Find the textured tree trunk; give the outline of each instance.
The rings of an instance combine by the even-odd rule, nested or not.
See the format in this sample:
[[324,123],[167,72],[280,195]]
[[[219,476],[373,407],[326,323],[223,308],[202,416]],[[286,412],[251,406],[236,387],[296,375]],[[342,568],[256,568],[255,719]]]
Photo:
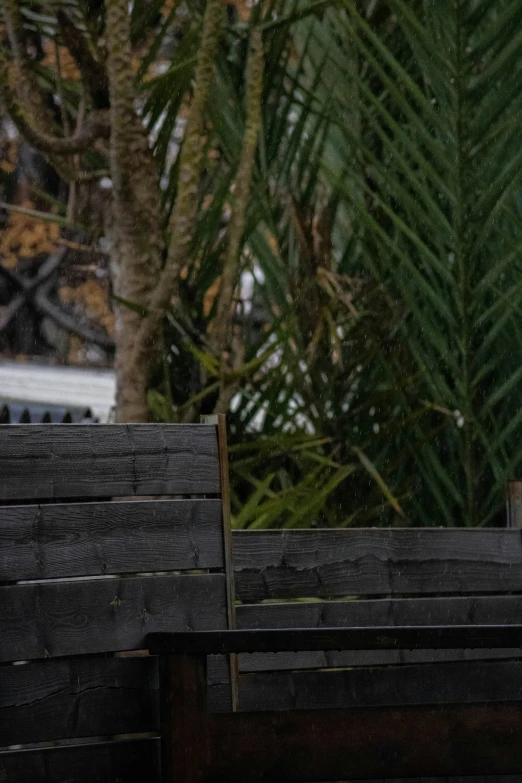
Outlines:
[[[159,278],[164,247],[161,231],[161,211],[159,177],[148,144],[146,132],[135,110],[135,86],[131,63],[130,20],[127,0],[107,0],[107,42],[109,55],[107,64],[111,104],[111,142],[110,155],[113,184],[112,276],[115,295],[135,307],[147,310],[151,293]],[[120,302],[117,306],[115,333],[116,348],[117,400],[117,422],[147,421],[149,417],[147,395],[151,374],[160,355],[160,329],[156,333],[154,342],[149,343],[147,351],[133,358],[133,348],[143,315]]]
[[[143,363],[132,365],[132,352],[136,333],[142,320],[140,314],[121,304],[116,304],[115,309],[115,321],[114,338],[116,347],[114,368],[116,375],[116,421],[121,423],[132,422],[148,422],[150,414],[147,399],[148,382],[152,368],[153,356],[150,364]],[[129,266],[129,249],[131,259],[135,254],[135,249],[125,242],[120,241],[117,228],[111,220],[112,224],[108,229],[107,233],[111,241],[110,263],[113,292],[117,297],[132,302],[139,293],[136,285],[132,286],[127,283],[126,272]]]

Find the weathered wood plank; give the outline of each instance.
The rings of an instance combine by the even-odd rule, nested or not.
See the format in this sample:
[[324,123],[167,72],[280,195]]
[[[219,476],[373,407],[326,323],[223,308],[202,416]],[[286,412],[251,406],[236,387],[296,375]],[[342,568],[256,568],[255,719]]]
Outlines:
[[349,670],[277,672],[239,675],[239,703],[241,711],[252,712],[266,710],[320,709],[336,709],[360,707],[381,707],[411,705],[484,703],[522,700],[522,661],[478,662],[469,662],[359,668]]
[[236,594],[243,601],[297,597],[328,597],[358,595],[391,595],[398,594],[510,592],[522,590],[522,545],[520,532],[515,530],[413,529],[377,529],[274,531],[238,531],[233,534],[233,547]]
[[515,624],[520,622],[522,615],[522,595],[457,596],[381,599],[369,599],[338,601],[285,601],[273,603],[238,605],[237,610],[237,622],[239,628],[343,627],[348,626],[368,627],[377,626],[393,626],[491,624]]
[[[239,628],[265,628],[326,627],[394,625],[448,625],[518,623],[522,615],[522,595],[498,595],[494,596],[460,596],[400,599],[380,599],[336,601],[284,602],[279,603],[242,605],[237,607],[237,623]],[[425,662],[511,658],[517,657],[516,651],[498,649],[493,652],[486,650],[430,650],[315,652],[240,655],[240,670],[246,672]]]
[[0,581],[95,575],[166,570],[219,568],[224,564],[220,501],[211,499],[81,503],[0,507]]
[[185,494],[220,493],[216,427],[195,424],[183,425],[138,424],[134,425],[69,425],[0,425],[0,499],[58,498]]
[[57,747],[0,753],[0,780],[6,783],[145,783],[160,783],[160,741],[155,738],[130,741],[117,741]]
[[0,666],[0,746],[93,736],[159,731],[158,667],[156,657],[124,658],[77,658],[35,662],[26,665]]
[[82,580],[49,581],[38,583],[0,587],[0,661],[9,661],[143,648],[146,633],[157,631],[226,628],[226,600],[225,577],[221,574],[200,574]]

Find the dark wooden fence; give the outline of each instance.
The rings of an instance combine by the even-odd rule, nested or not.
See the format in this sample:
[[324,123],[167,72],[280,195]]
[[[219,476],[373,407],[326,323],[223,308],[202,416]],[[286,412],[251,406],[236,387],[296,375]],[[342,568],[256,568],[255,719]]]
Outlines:
[[[157,659],[132,653],[143,648],[145,635],[152,630],[224,628],[228,623],[219,451],[216,426],[38,426],[0,426],[0,500],[22,500],[27,504],[0,506],[0,748],[0,780],[10,783],[159,782],[159,720]],[[120,501],[84,502],[101,496],[126,498]],[[35,497],[58,501],[47,505],[34,505]],[[176,495],[175,499],[140,499],[152,495]],[[58,502],[64,497],[76,502]]]
[[[237,628],[341,627],[345,626],[519,623],[522,616],[522,538],[519,530],[439,529],[355,529],[303,531],[237,532],[233,533],[233,557],[237,599],[243,602],[236,607]],[[522,664],[514,650],[384,651],[287,653],[239,656],[239,707],[246,710],[355,706],[374,706],[431,703],[461,703],[522,699]]]
[[[234,532],[230,549],[223,428],[215,425],[99,425],[92,427],[70,424],[66,426],[0,426],[0,782],[9,783],[160,783],[158,680],[157,659],[141,652],[149,632],[225,628],[261,628],[490,623],[518,623],[522,615],[522,534],[520,530],[394,529]],[[512,650],[380,651],[286,653],[239,656],[232,666],[240,710],[479,703],[522,700],[522,663]],[[209,667],[209,697],[213,710],[229,709],[234,698],[228,661],[216,656]],[[495,783],[519,783],[520,776],[495,777]]]

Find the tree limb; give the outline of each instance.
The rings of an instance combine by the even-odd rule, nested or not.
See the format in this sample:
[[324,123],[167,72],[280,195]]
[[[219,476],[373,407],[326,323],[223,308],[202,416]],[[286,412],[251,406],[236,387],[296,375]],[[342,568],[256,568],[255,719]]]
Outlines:
[[[79,140],[79,147],[88,148],[92,142],[86,143],[85,138],[76,139],[71,145],[70,140],[57,138],[54,133],[54,122],[52,114],[36,81],[31,62],[25,47],[23,21],[18,0],[3,0],[4,16],[16,72],[16,91],[12,89],[9,79],[9,64],[5,54],[0,47],[0,94],[14,123],[32,146],[46,154],[51,164],[65,182],[86,181],[94,178],[91,173],[78,171],[72,159],[67,160],[63,154],[74,154],[70,147],[76,148]],[[55,150],[55,141],[64,148],[61,154]],[[100,120],[96,117],[95,124]]]
[[[221,374],[219,395],[214,409],[216,413],[227,411],[231,400],[238,388],[238,382],[227,381],[226,374],[229,365],[237,369],[244,360],[244,346],[240,325],[233,326],[234,314],[234,297],[240,270],[241,246],[257,145],[261,127],[263,75],[264,64],[262,31],[258,28],[254,28],[251,33],[246,68],[245,91],[245,128],[239,164],[236,177],[232,212],[229,226],[228,247],[218,296],[216,317],[211,325],[210,340],[214,353],[221,358],[220,366]],[[230,358],[228,362],[225,353],[229,352]]]
[[110,134],[109,114],[108,110],[97,110],[90,113],[82,127],[73,135],[67,138],[61,138],[45,132],[36,127],[33,116],[23,109],[9,83],[8,68],[4,56],[0,53],[0,95],[7,111],[15,125],[30,145],[44,153],[62,155],[70,155],[89,150],[97,138],[108,138]]
[[215,353],[219,355],[226,350],[233,318],[233,299],[239,271],[241,246],[245,223],[245,218],[257,145],[261,124],[263,73],[263,50],[262,31],[258,28],[254,28],[251,33],[246,69],[245,106],[246,112],[245,128],[239,164],[236,177],[232,211],[229,226],[228,246],[217,303],[217,312],[213,323],[211,344]]
[[180,155],[180,165],[177,196],[170,225],[170,240],[166,263],[158,283],[151,296],[147,315],[142,321],[134,343],[133,362],[139,361],[139,357],[145,355],[160,333],[162,321],[173,297],[178,290],[180,273],[189,256],[197,216],[198,202],[198,189],[202,171],[205,124],[205,109],[211,87],[224,10],[221,0],[207,0],[203,21],[202,38],[197,58],[193,98]]

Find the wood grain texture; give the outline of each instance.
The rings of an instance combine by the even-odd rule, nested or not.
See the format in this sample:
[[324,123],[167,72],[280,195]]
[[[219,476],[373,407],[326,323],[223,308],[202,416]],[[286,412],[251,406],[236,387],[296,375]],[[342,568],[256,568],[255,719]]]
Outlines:
[[0,581],[35,579],[170,570],[220,568],[224,563],[221,523],[221,505],[219,499],[195,499],[96,503],[81,503],[0,507]]
[[0,665],[0,746],[67,739],[90,736],[109,735],[159,731],[158,667],[156,658],[78,658],[35,662],[19,666]]
[[227,628],[225,576],[221,574],[202,574],[56,581],[0,587],[0,662],[143,648],[146,634],[155,631]]
[[198,424],[184,425],[138,424],[134,425],[69,425],[0,425],[0,499],[60,498],[152,495],[220,493],[216,428]]
[[5,783],[161,783],[160,770],[160,741],[155,738],[130,741],[116,741],[0,753],[0,782]]
[[522,701],[522,661],[479,662],[469,662],[359,668],[348,670],[278,672],[240,675],[239,684],[239,704],[242,711],[310,709],[336,709],[360,707],[378,707],[431,704],[456,704]]
[[[268,628],[418,625],[510,624],[519,622],[522,615],[522,595],[498,595],[494,596],[461,596],[398,599],[379,599],[340,601],[320,601],[241,605],[237,607],[238,628]],[[467,650],[429,650],[316,652],[284,653],[260,655],[254,654],[239,657],[240,672],[356,666],[425,662],[511,658],[517,657],[516,651],[512,650]]]
[[343,530],[259,531],[238,531],[233,534],[233,554],[237,597],[244,601],[297,597],[330,597],[356,595],[383,595],[441,593],[474,593],[522,591],[522,546],[520,532],[515,530],[415,529],[376,529]]

